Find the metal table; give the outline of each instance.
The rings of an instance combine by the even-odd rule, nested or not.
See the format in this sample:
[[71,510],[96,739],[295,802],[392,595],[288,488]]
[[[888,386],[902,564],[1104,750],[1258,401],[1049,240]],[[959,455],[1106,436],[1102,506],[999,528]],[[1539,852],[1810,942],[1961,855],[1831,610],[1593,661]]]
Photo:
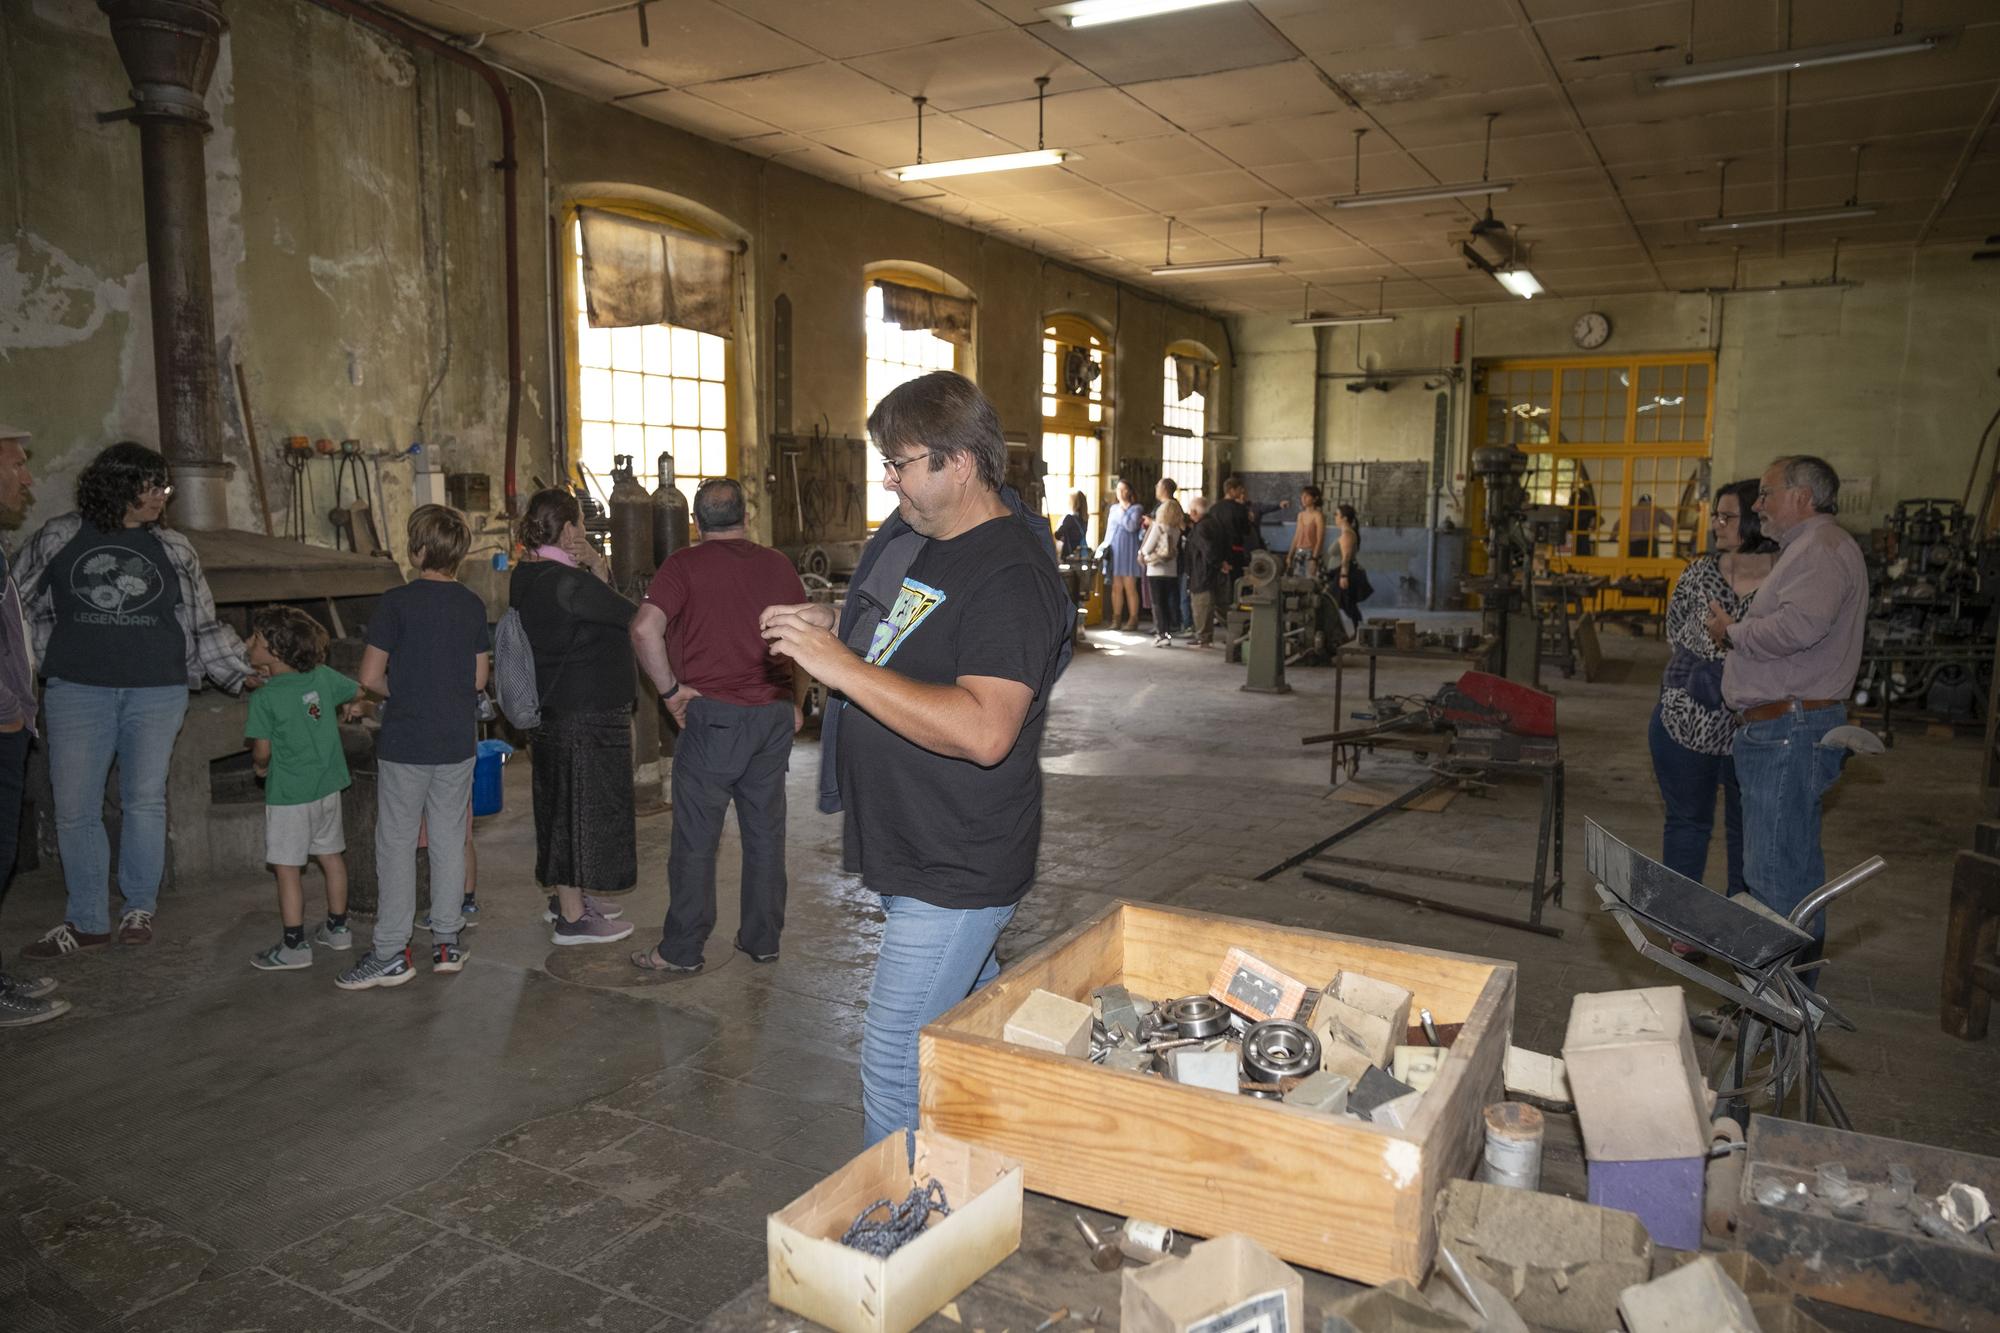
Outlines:
[[[1475,649],[1455,650],[1434,647],[1409,649],[1386,647],[1367,647],[1351,640],[1333,652],[1334,686],[1333,702],[1336,728],[1344,726],[1348,720],[1344,712],[1344,671],[1350,657],[1367,659],[1367,700],[1372,703],[1376,699],[1377,666],[1380,659],[1457,665],[1476,670],[1484,670],[1495,643],[1489,636]],[[1334,745],[1329,782],[1338,786],[1343,765],[1347,767],[1350,777],[1358,766],[1360,746]]]

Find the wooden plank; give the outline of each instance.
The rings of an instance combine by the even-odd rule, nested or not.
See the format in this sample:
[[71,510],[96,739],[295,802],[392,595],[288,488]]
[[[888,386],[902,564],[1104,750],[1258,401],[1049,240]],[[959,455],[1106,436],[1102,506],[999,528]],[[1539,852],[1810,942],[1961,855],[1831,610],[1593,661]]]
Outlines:
[[1413,993],[1415,1007],[1429,1008],[1439,1023],[1464,1022],[1481,996],[1491,969],[1513,965],[1413,946],[1395,946],[1344,935],[1277,926],[1209,913],[1122,902],[1124,984],[1138,993],[1159,998],[1204,992],[1214,961],[1234,944],[1313,985],[1325,985],[1337,971],[1352,970],[1400,985]]
[[[1198,1236],[1243,1231],[1288,1260],[1365,1282],[1424,1278],[1436,1245],[1432,1203],[1445,1178],[1467,1172],[1478,1150],[1480,1108],[1497,1097],[1512,1022],[1515,975],[1509,964],[1201,913],[1121,902],[1023,960],[996,982],[925,1029],[920,1038],[920,1097],[924,1128],[993,1148],[1025,1163],[1027,1188],[1119,1214],[1145,1216]],[[1095,987],[1116,982],[1156,999],[1201,992],[1218,958],[1233,944],[1294,975],[1329,979],[1343,968],[1404,986],[1442,1022],[1464,1025],[1411,1131],[1399,1131],[1165,1081],[1009,1045],[997,1038],[1006,1014],[1033,988],[1084,999]]]

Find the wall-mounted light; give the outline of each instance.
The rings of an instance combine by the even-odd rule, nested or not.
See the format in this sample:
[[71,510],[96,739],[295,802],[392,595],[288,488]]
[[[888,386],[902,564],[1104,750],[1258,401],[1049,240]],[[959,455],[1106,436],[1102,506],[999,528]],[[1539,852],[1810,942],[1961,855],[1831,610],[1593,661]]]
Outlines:
[[923,157],[923,110],[928,98],[920,95],[912,98],[917,110],[917,159],[914,164],[886,169],[884,174],[898,181],[909,182],[1005,171],[1059,164],[1075,156],[1064,150],[1047,150],[1044,140],[1044,99],[1048,76],[1037,77],[1038,147],[1034,150],[926,163]]

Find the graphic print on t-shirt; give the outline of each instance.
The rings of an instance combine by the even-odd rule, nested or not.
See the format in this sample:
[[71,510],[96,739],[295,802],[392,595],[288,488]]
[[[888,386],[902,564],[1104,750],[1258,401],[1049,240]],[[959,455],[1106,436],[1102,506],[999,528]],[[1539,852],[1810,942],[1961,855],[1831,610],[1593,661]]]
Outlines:
[[864,660],[870,664],[886,665],[899,647],[946,599],[946,593],[911,578],[906,578],[889,615],[875,629],[869,650]]
[[304,705],[307,715],[315,721],[320,720],[322,716],[321,697],[317,690],[310,690],[301,695],[301,701]]
[[129,549],[116,546],[102,546],[89,551],[72,565],[71,591],[95,611],[77,611],[76,620],[90,624],[151,626],[158,623],[158,616],[139,613],[159,599],[166,586],[164,573],[151,561]]

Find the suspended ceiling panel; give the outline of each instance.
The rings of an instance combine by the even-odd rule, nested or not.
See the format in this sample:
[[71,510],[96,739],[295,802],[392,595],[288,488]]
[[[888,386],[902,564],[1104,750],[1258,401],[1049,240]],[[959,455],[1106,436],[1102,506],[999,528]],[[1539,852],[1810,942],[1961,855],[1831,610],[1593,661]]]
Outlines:
[[[648,0],[643,41],[637,6],[617,0],[405,0],[410,18],[551,82],[751,153],[1215,309],[1296,315],[1310,281],[1315,304],[1349,312],[1374,306],[1381,279],[1392,307],[1514,299],[1459,258],[1456,246],[1487,204],[1480,196],[1362,209],[1334,208],[1359,180],[1364,192],[1502,177],[1515,185],[1491,202],[1553,294],[1582,295],[1727,283],[1742,257],[1779,253],[1832,265],[1835,247],[1979,244],[2000,227],[2000,6],[1988,0],[1247,0],[1096,29],[1068,30],[1039,12],[1045,0]],[[1907,31],[1950,30],[1948,44],[1928,53],[1660,91],[1652,76],[1698,62],[1891,35],[1900,12]],[[1064,167],[901,185],[880,172],[916,159],[915,96],[923,95],[926,161],[1050,145],[1075,152]],[[1712,217],[1852,200],[1876,208],[1872,218],[1717,234],[1696,229]],[[1254,256],[1262,207],[1264,246],[1282,268],[1198,279],[1152,277],[1173,215],[1176,261]],[[1036,77],[1049,77],[1047,103],[1037,108]]]

